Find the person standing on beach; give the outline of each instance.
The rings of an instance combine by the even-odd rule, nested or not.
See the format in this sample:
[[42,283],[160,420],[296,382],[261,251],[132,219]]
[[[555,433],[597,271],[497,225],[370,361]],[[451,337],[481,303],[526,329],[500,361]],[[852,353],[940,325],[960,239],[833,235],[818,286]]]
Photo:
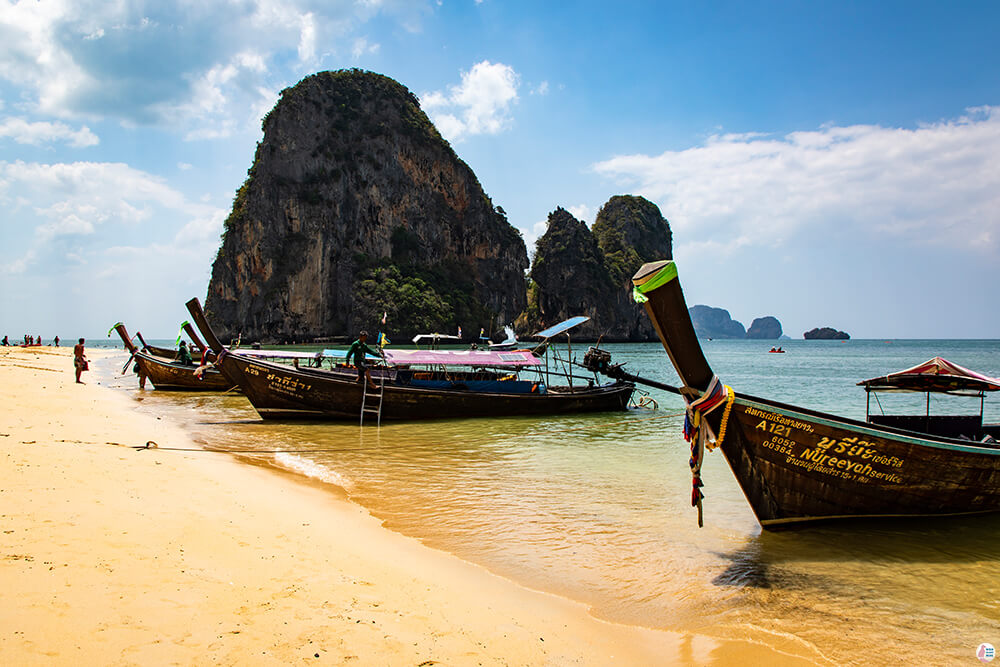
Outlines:
[[74,365],[75,369],[76,383],[84,384],[80,378],[83,371],[89,370],[89,364],[85,356],[84,346],[85,340],[84,338],[80,338],[78,343],[74,347]]
[[54,339],[54,345],[55,347],[59,347],[59,344],[60,340],[59,336],[55,336]]
[[347,364],[351,365],[352,356],[354,357],[354,361],[353,365],[357,368],[358,374],[358,382],[361,383],[367,381],[368,385],[372,390],[377,388],[371,378],[370,372],[365,355],[370,354],[379,357],[383,357],[382,353],[367,346],[367,331],[361,331],[357,340],[353,342],[348,351],[346,357]]

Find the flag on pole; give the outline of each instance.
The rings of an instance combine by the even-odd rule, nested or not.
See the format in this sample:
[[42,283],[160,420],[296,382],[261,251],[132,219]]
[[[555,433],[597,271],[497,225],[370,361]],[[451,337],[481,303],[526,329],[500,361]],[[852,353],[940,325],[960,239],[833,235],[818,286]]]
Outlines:
[[178,336],[175,342],[175,347],[179,345],[181,341],[184,331],[184,326],[189,324],[188,320],[181,323],[181,327],[178,333]]

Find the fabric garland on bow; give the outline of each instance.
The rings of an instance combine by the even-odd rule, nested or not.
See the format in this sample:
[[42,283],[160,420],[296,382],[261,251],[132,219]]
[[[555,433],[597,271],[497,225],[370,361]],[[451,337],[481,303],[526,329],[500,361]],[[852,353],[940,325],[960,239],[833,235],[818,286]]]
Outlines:
[[[692,473],[692,491],[691,500],[692,506],[698,508],[698,526],[703,527],[702,489],[701,470],[705,449],[713,449],[722,443],[735,394],[731,388],[721,382],[717,376],[713,376],[708,388],[698,399],[691,401],[685,395],[686,409],[684,428],[684,437],[691,445],[691,456],[689,462]],[[721,422],[718,437],[713,431],[705,417],[724,403],[726,407]]]

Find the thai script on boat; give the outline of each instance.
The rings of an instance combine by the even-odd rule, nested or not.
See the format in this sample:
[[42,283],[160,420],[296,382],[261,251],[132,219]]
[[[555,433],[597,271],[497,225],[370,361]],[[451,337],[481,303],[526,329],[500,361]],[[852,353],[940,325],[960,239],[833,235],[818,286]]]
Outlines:
[[298,396],[301,389],[307,391],[311,388],[311,384],[306,383],[292,377],[277,375],[273,373],[267,373],[266,377],[269,389],[273,390],[279,393],[292,396]]
[[864,460],[871,460],[872,462],[899,468],[903,467],[903,460],[893,456],[880,455],[874,443],[854,437],[835,439],[823,437],[815,447],[825,453],[830,452],[837,454],[845,454],[852,457],[859,457]]
[[[761,446],[785,457],[785,463],[804,468],[810,471],[864,484],[874,480],[894,484],[902,483],[902,477],[896,473],[901,471],[905,461],[897,457],[881,454],[875,443],[854,436],[841,438],[822,437],[811,447],[790,438],[795,420],[786,420],[784,424],[771,419],[780,416],[748,407],[748,414],[751,410],[765,417],[753,428],[771,436],[761,438]],[[873,466],[884,466],[893,469],[889,471],[881,470]]]
[[815,432],[811,424],[776,413],[762,410],[749,406],[744,407],[745,414],[761,418],[785,427],[794,428],[809,433]]

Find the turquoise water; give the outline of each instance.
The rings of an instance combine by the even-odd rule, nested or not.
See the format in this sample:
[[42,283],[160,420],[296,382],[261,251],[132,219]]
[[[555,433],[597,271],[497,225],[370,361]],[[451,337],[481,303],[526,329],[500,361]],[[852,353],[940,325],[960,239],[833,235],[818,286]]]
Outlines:
[[[183,423],[198,440],[215,447],[258,452],[240,454],[337,485],[392,528],[530,586],[582,600],[601,618],[659,628],[696,631],[720,637],[748,638],[775,646],[795,645],[819,664],[970,664],[981,641],[1000,645],[1000,516],[944,520],[819,527],[797,532],[762,533],[720,453],[708,455],[705,467],[705,528],[699,529],[689,501],[690,481],[679,397],[651,390],[660,409],[556,418],[513,418],[384,425],[381,429],[342,424],[289,424],[261,422],[243,396],[138,392],[132,375],[115,382],[141,400],[140,408]],[[781,341],[786,354],[769,354],[770,341],[704,341],[703,348],[716,373],[739,393],[748,393],[863,420],[866,394],[855,383],[939,356],[988,375],[1000,375],[999,341],[893,341]],[[660,345],[607,346],[634,373],[675,385],[676,378]],[[932,412],[979,412],[979,399],[933,399]],[[1000,397],[986,403],[987,420],[1000,422]],[[926,410],[921,395],[892,409]]]

